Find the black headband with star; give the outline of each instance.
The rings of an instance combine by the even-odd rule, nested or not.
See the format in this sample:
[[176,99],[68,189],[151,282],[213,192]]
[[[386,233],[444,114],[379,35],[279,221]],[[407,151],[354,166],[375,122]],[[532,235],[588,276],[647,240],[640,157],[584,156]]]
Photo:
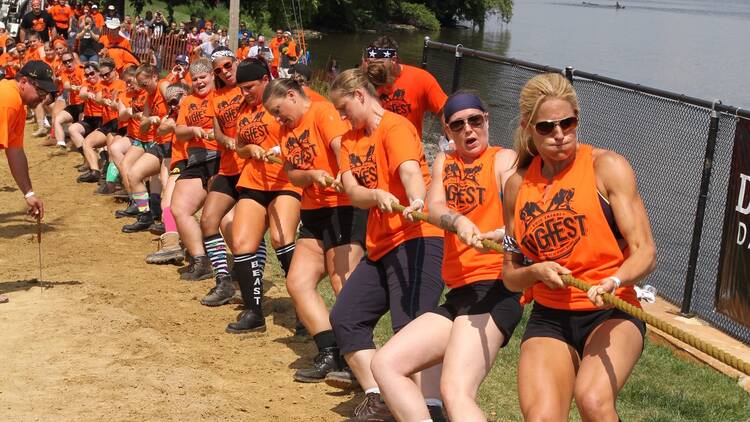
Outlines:
[[391,59],[397,57],[397,50],[392,48],[385,48],[369,47],[365,49],[365,59]]

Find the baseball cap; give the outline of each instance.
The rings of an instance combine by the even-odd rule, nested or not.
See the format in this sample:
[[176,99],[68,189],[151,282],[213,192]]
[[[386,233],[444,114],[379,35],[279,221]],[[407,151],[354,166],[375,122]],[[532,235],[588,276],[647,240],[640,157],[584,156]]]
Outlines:
[[107,9],[110,10],[114,10],[116,9],[114,5],[109,5]]
[[98,10],[98,5],[96,4],[94,4],[90,7],[93,9]]
[[49,65],[42,61],[36,60],[27,62],[19,71],[17,75],[24,76],[35,82],[33,83],[44,91],[51,92],[57,92],[57,86],[55,83],[52,69]]
[[288,36],[290,37],[292,36],[291,32],[287,31],[286,30],[283,34],[284,36]]
[[189,60],[187,56],[188,55],[180,54],[176,56],[175,61],[176,63],[185,65],[189,64]]
[[292,65],[290,69],[290,73],[294,74],[298,74],[302,75],[305,79],[305,80],[310,81],[312,77],[312,72],[309,68],[309,67],[302,63],[297,63],[293,65]]
[[117,18],[112,18],[108,20],[107,20],[105,24],[108,29],[113,29],[111,30],[119,29],[121,25],[121,21]]

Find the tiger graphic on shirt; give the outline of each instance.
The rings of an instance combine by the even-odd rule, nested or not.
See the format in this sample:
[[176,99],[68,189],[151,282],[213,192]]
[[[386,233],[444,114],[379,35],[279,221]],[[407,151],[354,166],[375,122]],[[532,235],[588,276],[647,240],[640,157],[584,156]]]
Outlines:
[[483,165],[481,163],[471,167],[462,168],[458,163],[447,163],[444,167],[443,181],[447,205],[452,209],[462,214],[467,214],[474,210],[477,206],[484,204],[486,193],[486,188],[481,186],[477,179],[477,175],[482,171]]
[[577,212],[570,206],[575,193],[575,188],[567,189],[561,188],[553,196],[548,206],[544,208],[537,202],[526,202],[522,207],[519,215],[525,227],[525,234],[520,242],[530,251],[543,260],[555,260],[564,258],[570,255],[576,245],[587,233],[586,215]]
[[349,159],[352,173],[361,186],[371,189],[377,188],[377,168],[375,160],[375,146],[371,145],[363,156],[352,153],[349,154]]
[[406,117],[411,113],[412,109],[411,105],[406,100],[406,89],[400,88],[395,90],[392,94],[384,93],[380,93],[380,101],[383,107],[384,108],[398,114]]
[[310,141],[310,134],[309,129],[305,129],[299,136],[288,136],[285,143],[285,147],[288,156],[287,160],[297,169],[307,170],[312,169],[315,158],[318,154],[316,145]]
[[262,143],[269,134],[268,124],[263,122],[266,111],[259,111],[253,115],[251,119],[246,116],[240,119],[238,126],[238,141],[241,146],[250,144],[261,145]]

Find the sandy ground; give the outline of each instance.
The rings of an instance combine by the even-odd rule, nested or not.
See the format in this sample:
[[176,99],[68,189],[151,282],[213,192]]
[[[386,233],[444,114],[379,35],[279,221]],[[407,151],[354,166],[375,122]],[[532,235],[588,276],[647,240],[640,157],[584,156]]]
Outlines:
[[236,420],[259,421],[336,421],[347,417],[361,398],[320,384],[300,384],[292,381],[294,369],[308,364],[314,355],[314,343],[292,338],[293,309],[283,286],[270,286],[265,304],[268,333],[240,336],[224,334],[225,325],[237,315],[236,305],[210,309],[197,303],[214,281],[187,283],[179,280],[175,266],[151,266],[144,263],[145,256],[156,248],[153,234],[124,234],[119,231],[124,221],[113,218],[113,212],[122,206],[109,198],[92,195],[94,184],[77,184],[74,166],[80,163],[79,154],[58,155],[28,135],[33,128],[27,127],[26,149],[35,192],[44,199],[46,210],[42,247],[42,271],[45,288],[40,288],[35,222],[25,217],[23,199],[10,175],[4,156],[0,161],[0,292],[9,295],[10,303],[0,304],[0,419],[11,421],[105,421]]

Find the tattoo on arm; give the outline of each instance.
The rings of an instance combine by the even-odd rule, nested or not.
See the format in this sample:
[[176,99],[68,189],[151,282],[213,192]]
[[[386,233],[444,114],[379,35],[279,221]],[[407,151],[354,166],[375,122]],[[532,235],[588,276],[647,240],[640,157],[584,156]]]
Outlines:
[[447,213],[443,214],[440,218],[440,226],[445,230],[451,231],[455,231],[455,221],[462,215],[456,213],[452,211],[448,211]]

